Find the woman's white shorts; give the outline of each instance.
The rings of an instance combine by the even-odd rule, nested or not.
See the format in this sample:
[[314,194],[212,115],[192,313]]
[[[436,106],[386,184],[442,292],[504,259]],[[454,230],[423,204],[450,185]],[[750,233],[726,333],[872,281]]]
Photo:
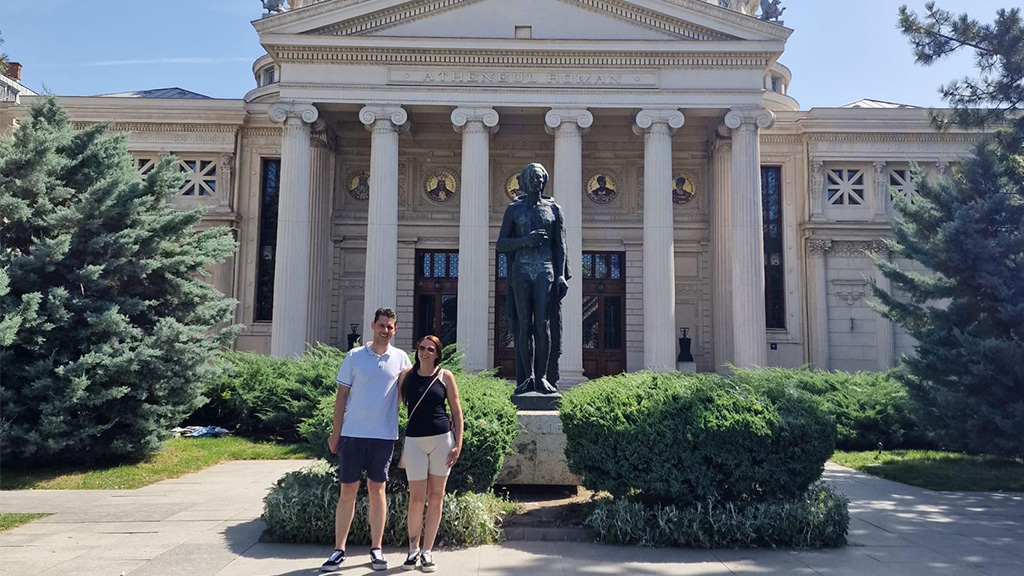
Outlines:
[[447,458],[454,445],[454,440],[451,432],[438,435],[425,437],[405,437],[403,457],[408,481],[420,481],[428,479],[428,475],[441,476],[448,476],[450,471],[446,464]]

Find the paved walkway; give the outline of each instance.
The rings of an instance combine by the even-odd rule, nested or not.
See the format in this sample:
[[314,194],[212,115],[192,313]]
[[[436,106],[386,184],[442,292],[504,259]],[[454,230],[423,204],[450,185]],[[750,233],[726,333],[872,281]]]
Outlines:
[[[852,500],[850,546],[842,549],[817,551],[643,549],[574,542],[520,542],[435,553],[439,574],[475,576],[641,574],[669,575],[720,574],[894,575],[1024,576],[1024,494],[937,493],[890,482],[831,465],[825,476]],[[330,551],[325,547],[258,543],[263,526],[259,519],[266,488],[285,472],[303,466],[301,461],[229,462],[182,478],[131,491],[32,491],[0,492],[0,512],[50,512],[54,515],[0,534],[0,575],[149,576],[310,576]],[[347,576],[369,574],[366,548],[351,546],[350,559],[340,573]],[[402,550],[387,550],[392,574],[401,573]]]

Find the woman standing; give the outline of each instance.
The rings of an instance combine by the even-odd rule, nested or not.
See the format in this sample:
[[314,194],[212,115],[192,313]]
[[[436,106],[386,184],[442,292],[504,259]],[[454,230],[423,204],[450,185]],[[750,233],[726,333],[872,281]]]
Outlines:
[[[440,522],[447,478],[461,451],[463,431],[463,416],[455,379],[450,371],[437,367],[443,358],[441,341],[435,336],[427,335],[419,342],[416,363],[399,378],[400,393],[404,399],[409,415],[403,452],[403,458],[409,486],[408,530],[409,540],[409,553],[402,569],[413,570],[419,560],[423,572],[432,572],[437,568],[432,560],[432,549]],[[446,411],[445,402],[452,413],[450,419]],[[426,505],[426,522],[424,523],[424,505]]]

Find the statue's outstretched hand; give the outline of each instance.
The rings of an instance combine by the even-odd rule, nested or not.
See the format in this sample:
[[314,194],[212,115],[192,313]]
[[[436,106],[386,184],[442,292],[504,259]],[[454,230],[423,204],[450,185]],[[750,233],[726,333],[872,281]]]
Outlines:
[[549,238],[546,231],[542,229],[538,229],[530,232],[526,237],[525,244],[530,247],[535,247],[539,246]]

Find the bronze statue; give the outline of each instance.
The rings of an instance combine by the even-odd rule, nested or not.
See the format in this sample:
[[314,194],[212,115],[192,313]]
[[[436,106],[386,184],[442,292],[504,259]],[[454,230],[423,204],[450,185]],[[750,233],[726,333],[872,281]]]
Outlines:
[[532,391],[548,394],[557,392],[558,362],[561,351],[561,302],[568,290],[569,271],[566,264],[564,222],[561,210],[551,197],[542,196],[549,177],[542,164],[532,163],[525,167],[520,176],[521,189],[524,194],[512,202],[506,209],[496,246],[498,251],[509,253],[509,270],[508,283],[511,294],[507,301],[506,312],[511,322],[515,342],[517,394]]

